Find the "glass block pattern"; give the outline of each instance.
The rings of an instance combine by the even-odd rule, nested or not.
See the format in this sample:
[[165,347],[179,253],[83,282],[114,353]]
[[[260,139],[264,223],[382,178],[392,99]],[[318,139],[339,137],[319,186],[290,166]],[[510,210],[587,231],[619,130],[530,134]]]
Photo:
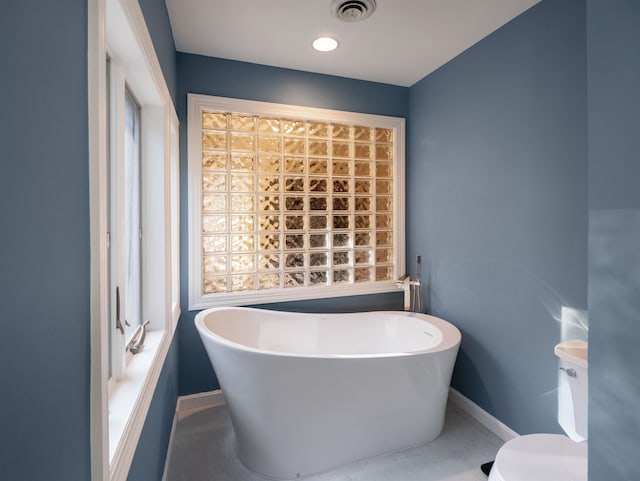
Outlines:
[[204,110],[202,114],[201,134],[202,158],[202,233],[202,270],[204,294],[256,290],[297,288],[388,281],[393,276],[394,243],[394,129],[297,119],[265,117],[245,113]]

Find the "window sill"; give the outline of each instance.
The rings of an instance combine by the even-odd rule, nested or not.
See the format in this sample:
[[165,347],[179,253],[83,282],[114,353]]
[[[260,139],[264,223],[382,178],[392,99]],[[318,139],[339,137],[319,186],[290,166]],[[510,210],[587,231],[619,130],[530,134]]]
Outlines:
[[386,293],[403,291],[395,281],[382,281],[374,283],[350,284],[341,284],[329,286],[315,286],[303,288],[289,288],[260,291],[242,291],[230,293],[224,293],[203,295],[190,300],[189,310],[198,310],[215,307],[230,306],[235,306],[304,300]]
[[128,473],[156,386],[161,371],[173,336],[173,332],[163,330],[147,332],[144,349],[133,357],[127,366],[125,378],[116,383],[109,396],[109,413],[108,417],[109,439],[109,481],[122,481],[126,480]]

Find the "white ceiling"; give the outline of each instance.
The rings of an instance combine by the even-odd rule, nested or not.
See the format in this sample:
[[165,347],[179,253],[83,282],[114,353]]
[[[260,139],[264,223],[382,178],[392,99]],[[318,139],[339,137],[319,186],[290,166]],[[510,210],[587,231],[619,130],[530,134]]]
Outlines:
[[[166,0],[177,50],[183,52],[398,85],[405,86],[412,85],[535,4],[540,0],[377,0],[377,9],[371,17],[359,22],[349,23],[336,19],[330,11],[331,0]],[[310,43],[318,36],[332,36],[340,42],[338,49],[329,53],[315,52]]]

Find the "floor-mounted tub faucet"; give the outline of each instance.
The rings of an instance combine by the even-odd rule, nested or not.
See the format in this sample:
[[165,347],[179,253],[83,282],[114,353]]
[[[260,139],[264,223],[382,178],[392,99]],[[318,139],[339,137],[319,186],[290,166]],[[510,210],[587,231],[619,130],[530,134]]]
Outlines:
[[[397,286],[403,289],[404,293],[404,303],[403,307],[404,311],[421,312],[420,289],[421,284],[420,280],[411,280],[409,273],[397,279]],[[413,304],[412,301],[412,293],[413,295]]]
[[410,311],[410,274],[406,274],[397,280],[397,286],[403,289],[404,293],[404,297],[403,310],[406,311]]
[[403,289],[404,293],[404,305],[403,307],[404,311],[423,313],[423,308],[421,298],[422,257],[419,254],[416,259],[416,279],[413,281],[408,273],[400,277],[397,281],[397,286]]

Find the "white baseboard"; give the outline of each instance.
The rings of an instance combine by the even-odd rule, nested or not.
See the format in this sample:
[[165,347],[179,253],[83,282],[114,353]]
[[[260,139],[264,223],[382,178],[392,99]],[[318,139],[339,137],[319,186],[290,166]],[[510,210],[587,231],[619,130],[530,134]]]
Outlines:
[[494,434],[505,442],[510,440],[519,436],[516,432],[466,397],[454,388],[450,388],[449,400],[452,404],[468,414]]
[[225,400],[224,395],[220,389],[208,392],[200,393],[189,395],[179,397],[176,408],[176,413],[182,413],[196,409],[205,409],[225,404]]

